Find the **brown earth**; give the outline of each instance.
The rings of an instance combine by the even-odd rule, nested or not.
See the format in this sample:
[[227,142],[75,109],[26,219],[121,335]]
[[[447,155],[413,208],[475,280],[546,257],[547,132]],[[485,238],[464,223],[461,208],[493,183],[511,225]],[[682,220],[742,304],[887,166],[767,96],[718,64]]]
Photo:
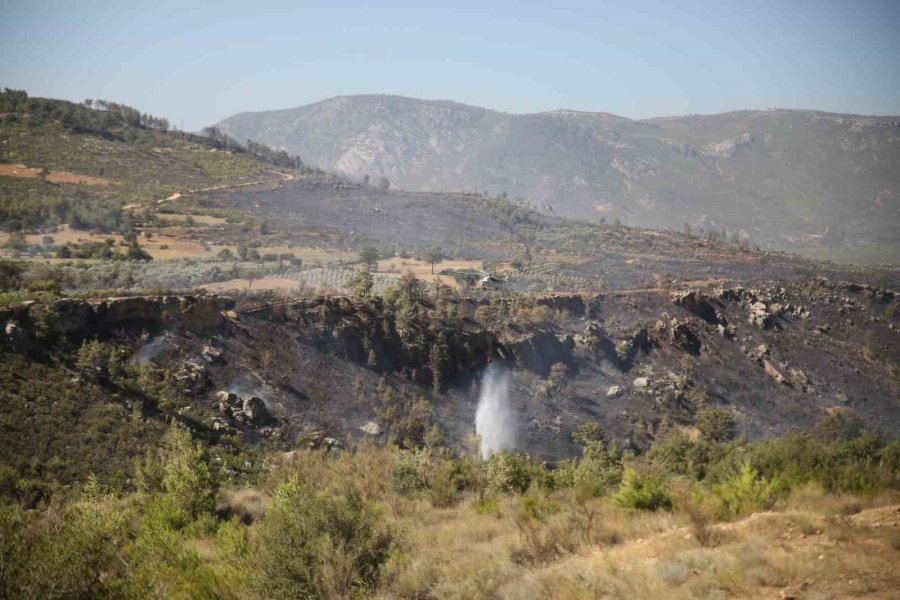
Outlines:
[[[100,186],[120,186],[120,182],[102,178],[62,171],[52,171],[47,175],[47,180],[54,183],[69,183]],[[39,178],[39,169],[30,168],[24,165],[0,164],[0,176],[17,177],[22,178],[35,179]]]

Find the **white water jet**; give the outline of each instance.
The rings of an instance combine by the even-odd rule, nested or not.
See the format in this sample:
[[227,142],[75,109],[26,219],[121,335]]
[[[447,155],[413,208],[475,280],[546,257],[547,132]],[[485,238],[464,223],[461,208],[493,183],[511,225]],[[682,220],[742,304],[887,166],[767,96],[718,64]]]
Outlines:
[[500,367],[490,364],[486,369],[483,376],[475,419],[476,432],[480,439],[480,454],[483,459],[489,458],[494,454],[503,450],[512,450],[515,445],[515,437],[516,431],[515,416],[509,401],[509,378],[507,372]]

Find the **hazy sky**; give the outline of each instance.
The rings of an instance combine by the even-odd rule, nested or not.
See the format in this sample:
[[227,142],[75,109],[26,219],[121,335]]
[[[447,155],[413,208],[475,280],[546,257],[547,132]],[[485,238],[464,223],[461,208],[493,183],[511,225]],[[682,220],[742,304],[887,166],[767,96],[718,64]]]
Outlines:
[[98,1],[5,1],[0,6],[0,86],[26,89],[30,94],[78,100],[93,98],[120,101],[195,130],[239,111],[287,108],[343,94],[384,93],[457,101],[518,113],[564,108],[610,112],[633,118],[776,107],[809,108],[840,112],[899,115],[900,107],[900,0],[647,2],[456,2],[286,2]]

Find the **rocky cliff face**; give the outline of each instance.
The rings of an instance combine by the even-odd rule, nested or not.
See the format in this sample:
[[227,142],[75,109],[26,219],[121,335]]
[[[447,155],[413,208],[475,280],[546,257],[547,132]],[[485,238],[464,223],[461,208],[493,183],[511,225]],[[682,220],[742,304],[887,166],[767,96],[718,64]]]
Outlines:
[[392,96],[349,96],[289,110],[238,114],[220,123],[221,128],[238,139],[254,139],[299,154],[308,162],[357,178],[386,176],[394,186],[421,191],[485,191],[520,196],[539,209],[575,217],[620,219],[629,224],[680,229],[685,223],[773,245],[875,243],[891,242],[900,211],[900,119],[779,110],[634,121],[608,114],[558,111],[528,115],[512,115],[449,102],[432,102]]
[[11,308],[0,309],[0,323],[4,328],[0,339],[24,353],[38,349],[49,341],[61,337],[77,342],[86,338],[107,337],[119,332],[135,334],[144,333],[151,335],[170,329],[179,330],[202,335],[214,335],[226,329],[228,321],[223,313],[235,306],[232,299],[215,296],[165,296],[161,297],[130,297],[90,300],[63,298],[49,305],[33,302],[27,302]]
[[[84,339],[98,337],[134,351],[129,360],[151,361],[191,406],[177,406],[177,415],[208,435],[240,435],[249,443],[263,438],[293,442],[310,430],[323,440],[368,435],[372,422],[388,433],[419,399],[427,399],[431,417],[452,442],[461,443],[472,430],[481,375],[489,358],[510,371],[510,398],[520,430],[520,449],[553,459],[572,455],[571,432],[584,421],[599,421],[612,437],[640,446],[657,434],[663,423],[689,426],[702,406],[718,406],[733,413],[743,434],[762,437],[810,425],[831,409],[852,409],[870,425],[889,434],[900,424],[898,381],[900,314],[896,292],[868,285],[819,279],[800,283],[696,289],[673,293],[522,296],[485,300],[457,299],[440,308],[424,297],[411,304],[326,296],[292,301],[245,300],[239,303],[218,296],[64,300],[51,305],[32,303],[0,312],[0,354],[61,368],[61,379],[71,377],[72,352]],[[44,361],[54,351],[69,359]]]

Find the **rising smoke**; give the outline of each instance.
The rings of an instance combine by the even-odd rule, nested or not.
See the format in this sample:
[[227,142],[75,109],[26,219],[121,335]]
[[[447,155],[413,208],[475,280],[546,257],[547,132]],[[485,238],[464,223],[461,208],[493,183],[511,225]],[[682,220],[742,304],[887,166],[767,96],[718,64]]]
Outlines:
[[491,363],[486,369],[483,375],[476,415],[476,432],[480,438],[480,454],[483,459],[489,458],[494,454],[503,450],[512,450],[515,445],[515,437],[516,431],[515,416],[509,401],[509,377],[507,372],[501,367]]
[[164,348],[168,335],[165,333],[148,342],[137,351],[132,360],[138,364],[138,365],[143,366],[153,361],[161,352]]

